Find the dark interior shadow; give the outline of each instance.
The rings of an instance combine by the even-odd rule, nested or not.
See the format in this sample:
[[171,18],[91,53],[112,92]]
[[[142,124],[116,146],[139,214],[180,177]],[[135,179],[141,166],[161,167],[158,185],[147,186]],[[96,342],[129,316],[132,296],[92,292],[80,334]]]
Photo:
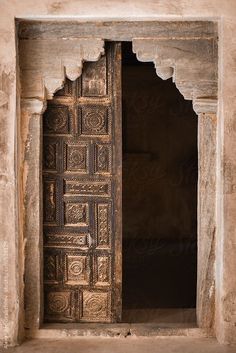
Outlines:
[[136,57],[132,52],[131,43],[123,43],[122,91],[123,115],[123,306],[124,310],[140,308],[144,309],[167,308],[194,308],[196,304],[197,258],[197,189],[198,167],[197,144],[197,116],[193,110],[191,101],[186,101],[177,89],[171,79],[164,81],[157,77],[153,63],[142,63],[137,61]]

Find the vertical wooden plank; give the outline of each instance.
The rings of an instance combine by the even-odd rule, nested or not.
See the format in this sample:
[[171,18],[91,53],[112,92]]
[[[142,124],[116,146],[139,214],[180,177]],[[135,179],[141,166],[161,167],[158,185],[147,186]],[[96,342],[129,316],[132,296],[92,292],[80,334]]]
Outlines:
[[115,133],[114,140],[114,156],[115,160],[114,164],[115,168],[114,175],[116,185],[115,194],[115,207],[114,211],[115,215],[115,266],[114,274],[115,272],[114,283],[114,321],[121,321],[122,309],[122,128],[121,85],[121,43],[116,43],[114,46],[114,58],[113,77],[114,87],[113,85],[114,113],[115,118],[114,121],[115,125],[114,132]]

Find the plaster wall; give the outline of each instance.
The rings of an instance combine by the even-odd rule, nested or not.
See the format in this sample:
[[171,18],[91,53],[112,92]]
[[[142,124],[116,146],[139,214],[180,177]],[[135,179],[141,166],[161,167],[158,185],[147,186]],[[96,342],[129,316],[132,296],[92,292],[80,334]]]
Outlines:
[[62,1],[42,0],[38,3],[32,0],[25,0],[20,2],[15,0],[1,0],[0,5],[0,147],[1,154],[0,163],[0,237],[1,241],[0,254],[0,342],[15,345],[22,334],[23,320],[22,304],[23,296],[23,242],[21,222],[24,210],[18,208],[23,182],[18,178],[19,172],[18,165],[20,148],[17,138],[19,127],[17,116],[18,111],[17,92],[17,64],[15,18],[52,18],[56,20],[62,18],[95,19],[162,20],[188,20],[195,19],[219,21],[219,117],[217,145],[218,162],[217,169],[217,226],[216,233],[219,234],[216,246],[217,255],[216,272],[216,334],[219,341],[223,343],[236,343],[236,282],[235,278],[236,262],[236,164],[235,160],[236,150],[236,82],[235,78],[236,70],[236,4],[234,0],[197,0],[168,0],[145,1],[138,0],[110,1],[106,0],[100,1],[66,0]]

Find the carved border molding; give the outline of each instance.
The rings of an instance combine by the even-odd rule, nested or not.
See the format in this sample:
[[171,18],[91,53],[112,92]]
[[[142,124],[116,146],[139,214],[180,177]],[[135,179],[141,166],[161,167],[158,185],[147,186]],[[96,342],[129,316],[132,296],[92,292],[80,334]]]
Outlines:
[[185,39],[179,38],[162,39],[148,38],[135,38],[133,41],[133,51],[136,55],[138,60],[144,62],[153,62],[158,76],[165,80],[172,77],[177,87],[186,100],[193,100],[194,109],[198,113],[202,112],[204,105],[208,112],[215,112],[217,105],[217,52],[218,50],[216,38],[189,38]]
[[22,92],[21,96],[23,99],[30,98],[36,98],[45,100],[53,98],[53,94],[58,90],[62,88],[66,76],[71,80],[75,80],[81,75],[83,63],[85,61],[97,61],[104,52],[104,42],[102,39],[94,38],[64,38],[66,39],[34,40],[20,40],[19,45],[19,50],[21,77],[21,82]]
[[46,101],[44,101],[37,99],[33,98],[29,98],[27,99],[21,99],[21,107],[22,111],[25,111],[32,115],[35,115],[33,114],[39,115],[43,114],[46,109]]

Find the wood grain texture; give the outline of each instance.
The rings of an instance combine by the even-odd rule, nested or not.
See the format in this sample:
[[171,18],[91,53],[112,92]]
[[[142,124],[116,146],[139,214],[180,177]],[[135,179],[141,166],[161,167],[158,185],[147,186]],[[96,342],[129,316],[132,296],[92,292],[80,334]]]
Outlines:
[[217,120],[215,114],[203,114],[205,113],[199,115],[198,136],[199,158],[198,201],[198,275],[197,298],[197,315],[198,325],[203,328],[208,328],[213,327],[215,311],[214,312],[215,302],[215,254],[216,212],[215,196],[216,190],[216,124]]
[[136,37],[133,41],[133,51],[136,53],[138,60],[145,62],[152,61],[155,66],[157,74],[164,79],[172,77],[177,87],[184,97],[184,98],[193,100],[199,97],[216,97],[218,89],[217,84],[217,42],[214,38],[209,39],[203,38],[196,38],[186,39],[188,38],[160,39],[157,38],[153,39],[140,39]]
[[31,98],[52,99],[55,92],[62,88],[66,77],[72,80],[76,79],[81,75],[83,63],[85,61],[97,61],[104,52],[104,41],[98,38],[77,38],[73,39],[61,39],[39,40],[21,40],[19,44],[21,77],[22,87],[22,98]]
[[18,21],[18,33],[20,39],[50,39],[54,38],[58,39],[71,37],[72,38],[85,37],[90,38],[94,36],[113,41],[130,41],[134,38],[140,37],[143,38],[192,38],[207,38],[217,37],[217,24],[211,21],[81,21],[77,22],[73,21],[24,21]]
[[43,116],[43,144],[44,158],[43,162],[44,216],[44,274],[45,318],[46,322],[114,322],[120,320],[121,312],[121,261],[121,210],[120,205],[121,191],[121,128],[120,107],[121,101],[120,85],[121,79],[120,75],[121,49],[120,44],[109,43],[106,47],[106,53],[101,59],[94,63],[85,63],[82,76],[74,82],[67,80],[64,88],[56,93],[52,101],[48,102],[48,107]]

